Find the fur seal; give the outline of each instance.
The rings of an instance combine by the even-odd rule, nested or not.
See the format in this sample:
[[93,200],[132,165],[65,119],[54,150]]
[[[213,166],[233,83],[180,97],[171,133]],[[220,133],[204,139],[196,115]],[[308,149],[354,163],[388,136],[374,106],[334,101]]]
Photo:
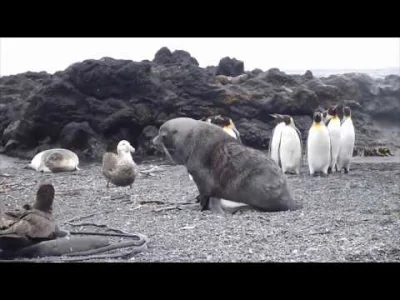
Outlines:
[[281,211],[294,209],[295,205],[284,174],[277,164],[272,161],[269,157],[260,151],[246,146],[240,143],[234,138],[227,134],[216,125],[186,117],[181,117],[168,120],[160,127],[158,135],[153,140],[153,144],[162,146],[167,156],[178,164],[186,166],[198,188],[200,196],[200,203],[202,210],[208,209],[210,198],[224,199],[242,204],[246,204],[259,211]]
[[131,153],[135,153],[135,148],[131,146],[129,142],[125,140],[121,140],[117,146],[117,154],[111,152],[107,152],[103,155],[102,162],[102,173],[107,180],[107,188],[109,188],[110,181],[114,185],[123,187],[128,186],[131,188],[139,171],[137,166],[132,157]]
[[[222,128],[226,133],[235,138],[241,143],[242,143],[239,132],[236,128],[232,120],[232,119],[218,115],[214,115],[216,116],[211,116],[205,119],[206,122],[214,124]],[[189,179],[193,181],[193,177],[189,174]]]
[[36,170],[38,172],[62,172],[69,171],[80,170],[79,166],[79,158],[75,153],[70,150],[61,148],[56,148],[52,149],[45,150],[36,154],[30,163],[24,168],[28,168]]
[[55,192],[53,185],[49,183],[42,183],[39,188],[36,195],[36,199],[33,205],[25,204],[22,209],[13,211],[4,212],[0,217],[0,249],[8,251],[31,245],[42,241],[55,239],[59,236],[60,230],[52,214],[52,209]]

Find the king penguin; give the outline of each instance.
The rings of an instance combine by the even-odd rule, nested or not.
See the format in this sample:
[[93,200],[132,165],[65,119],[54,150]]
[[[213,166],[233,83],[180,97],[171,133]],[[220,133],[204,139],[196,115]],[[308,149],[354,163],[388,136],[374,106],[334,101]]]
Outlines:
[[309,130],[307,140],[307,158],[309,167],[310,175],[315,176],[319,173],[326,175],[328,174],[328,168],[330,164],[330,149],[331,147],[330,142],[330,138],[328,129],[322,119],[323,117],[321,112],[316,111],[313,116],[313,121],[312,125]]
[[206,122],[208,122],[219,126],[227,133],[238,140],[241,144],[242,143],[239,132],[235,126],[231,118],[223,117],[219,115],[207,118]]
[[279,148],[282,130],[287,125],[283,121],[280,114],[272,114],[270,115],[278,121],[277,125],[275,126],[272,132],[272,135],[269,142],[269,154],[272,159],[281,167],[279,156]]
[[335,168],[337,172],[337,160],[339,152],[340,143],[341,129],[341,122],[338,116],[337,111],[337,105],[334,106],[329,108],[328,111],[326,119],[326,124],[329,132],[330,138],[331,150],[330,148],[331,159],[330,166],[328,169],[328,173],[329,173],[333,172],[334,168]]
[[272,139],[274,143],[274,147],[277,147],[277,152],[275,148],[274,153],[278,152],[278,164],[282,170],[286,174],[299,174],[302,156],[302,144],[301,133],[295,125],[293,118],[288,115],[273,114],[274,117],[281,121],[278,125],[282,124],[284,126],[278,127],[278,131],[274,131]]
[[352,158],[355,142],[355,131],[351,116],[351,109],[347,106],[343,108],[343,118],[341,126],[340,145],[338,158],[337,163],[338,171],[344,170],[345,174],[349,172],[350,163]]

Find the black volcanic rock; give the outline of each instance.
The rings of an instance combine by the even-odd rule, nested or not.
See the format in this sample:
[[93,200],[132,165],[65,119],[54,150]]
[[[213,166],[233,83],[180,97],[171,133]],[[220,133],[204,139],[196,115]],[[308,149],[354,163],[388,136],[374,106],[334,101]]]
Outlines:
[[310,80],[312,80],[314,77],[311,71],[309,70],[307,70],[304,75],[305,79]]
[[172,54],[171,52],[167,47],[163,47],[156,53],[153,62],[157,64],[165,65],[176,64],[185,65],[189,64],[192,65],[199,66],[199,64],[197,60],[191,56],[188,52],[181,50],[175,50]]
[[[347,105],[351,107],[356,131],[356,147],[373,147],[400,146],[399,116],[400,112],[400,76],[391,75],[381,79],[374,79],[365,74],[352,73],[319,78],[312,76],[311,72],[301,75],[289,75],[275,68],[265,71],[258,69],[244,73],[243,62],[227,57],[222,59],[218,67],[200,68],[196,60],[187,52],[178,50],[172,53],[165,47],[157,52],[153,61],[136,62],[105,57],[99,60],[90,59],[71,65],[65,70],[54,74],[29,72],[12,76],[0,76],[0,147],[5,154],[31,158],[36,152],[51,147],[64,147],[76,151],[81,158],[101,160],[101,155],[105,150],[114,151],[119,140],[126,139],[137,149],[137,155],[157,155],[161,152],[150,143],[162,123],[174,117],[185,116],[201,119],[208,116],[222,114],[232,118],[241,134],[243,142],[252,147],[266,150],[275,122],[270,113],[292,114],[305,142],[313,111],[320,106],[327,108],[331,104]],[[247,74],[248,79],[237,84],[231,80],[223,86],[216,79],[216,74],[231,76]]]
[[217,70],[216,75],[222,75],[235,77],[244,73],[244,62],[236,59],[236,58],[225,57],[220,60]]
[[153,138],[158,134],[158,128],[154,126],[146,126],[139,137],[139,147],[136,152],[140,155],[148,156],[152,156],[157,154],[161,154],[161,152],[152,142]]

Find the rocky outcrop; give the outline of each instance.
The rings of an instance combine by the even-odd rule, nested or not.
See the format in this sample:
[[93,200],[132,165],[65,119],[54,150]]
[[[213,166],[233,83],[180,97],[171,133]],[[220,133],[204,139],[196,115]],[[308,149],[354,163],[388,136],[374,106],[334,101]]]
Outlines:
[[119,140],[127,138],[136,149],[136,156],[156,155],[160,152],[151,144],[151,140],[157,133],[158,127],[168,119],[180,116],[186,116],[198,119],[208,116],[222,114],[232,118],[241,134],[242,141],[249,146],[267,150],[274,123],[271,113],[292,114],[305,140],[310,126],[312,113],[319,106],[326,107],[331,104],[348,105],[353,109],[353,120],[356,127],[356,147],[400,147],[399,117],[400,107],[400,76],[389,75],[384,79],[375,80],[365,74],[351,74],[335,75],[324,78],[316,78],[309,70],[303,75],[288,75],[276,68],[265,71],[258,69],[245,73],[243,62],[228,58],[222,58],[218,67],[200,68],[197,60],[185,51],[172,51],[162,47],[151,61],[136,62],[128,60],[118,60],[107,57],[99,60],[90,59],[72,65],[65,70],[54,74],[29,72],[12,76],[0,76],[0,119],[1,151],[9,155],[31,158],[37,151],[50,147],[64,147],[76,151],[81,158],[99,160],[104,150],[114,150]]
[[222,75],[234,77],[238,76],[244,73],[244,62],[236,59],[236,58],[225,57],[220,60],[220,61],[216,71],[216,75]]

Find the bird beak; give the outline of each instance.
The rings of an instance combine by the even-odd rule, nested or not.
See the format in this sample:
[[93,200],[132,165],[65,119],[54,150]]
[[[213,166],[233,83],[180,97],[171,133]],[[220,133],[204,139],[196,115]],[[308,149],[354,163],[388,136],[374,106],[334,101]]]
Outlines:
[[279,114],[272,114],[271,116],[280,121],[284,120],[283,119],[283,115]]
[[160,143],[160,138],[158,134],[152,141],[154,145],[159,145]]
[[131,153],[135,153],[135,148],[132,146],[130,146],[130,149]]

